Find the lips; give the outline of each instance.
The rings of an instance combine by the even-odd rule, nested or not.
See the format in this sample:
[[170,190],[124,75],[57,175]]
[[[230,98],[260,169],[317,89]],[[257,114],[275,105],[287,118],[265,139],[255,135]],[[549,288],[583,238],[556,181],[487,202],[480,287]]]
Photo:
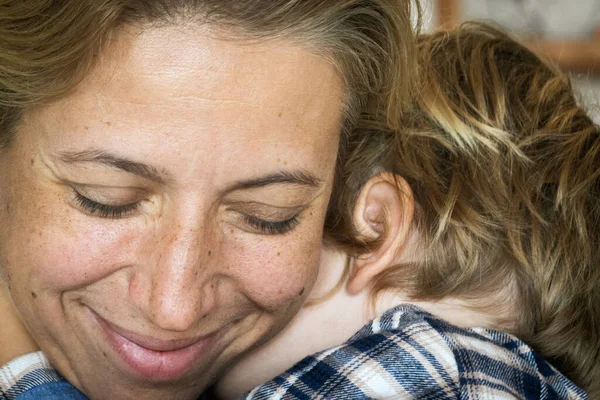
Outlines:
[[158,352],[168,352],[183,349],[192,345],[202,340],[204,338],[196,338],[166,341],[160,340],[126,331],[111,324],[105,321],[104,321],[109,328],[122,337],[146,349]]
[[166,341],[130,332],[111,324],[95,313],[93,313],[103,335],[117,357],[132,372],[142,378],[154,381],[167,381],[177,379],[184,375],[191,370],[197,360],[202,358],[211,348],[216,337],[217,333],[201,337],[189,338]]

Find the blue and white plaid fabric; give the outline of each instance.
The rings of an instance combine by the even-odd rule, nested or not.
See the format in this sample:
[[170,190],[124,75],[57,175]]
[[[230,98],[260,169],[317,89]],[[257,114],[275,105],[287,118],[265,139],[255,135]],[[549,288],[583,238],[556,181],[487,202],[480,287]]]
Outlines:
[[[20,357],[1,367],[0,370],[0,400],[8,400],[28,398],[29,399],[57,399],[61,398],[72,399],[73,396],[63,396],[63,394],[76,392],[76,389],[70,387],[66,392],[61,386],[58,391],[56,385],[67,384],[63,377],[58,374],[53,368],[42,352],[35,352]],[[40,393],[40,390],[49,389],[53,392],[49,396],[42,397],[34,393]]]
[[[366,399],[421,399],[425,400],[458,399],[465,400],[478,399],[588,399],[585,393],[541,358],[527,345],[511,335],[486,329],[462,329],[449,324],[414,306],[405,305],[389,310],[366,326],[343,345],[307,357],[287,372],[253,390],[241,398],[245,400],[273,400],[312,399],[337,400]],[[63,399],[81,399],[85,397],[66,382],[50,365],[42,353],[38,351],[0,367],[0,400]]]
[[388,311],[363,328],[343,345],[305,358],[287,372],[258,387],[244,396],[244,400],[307,399],[341,400],[356,399],[469,399],[587,399],[586,393],[575,385],[545,361],[523,342],[509,334],[485,329],[460,329],[414,306],[404,305]]

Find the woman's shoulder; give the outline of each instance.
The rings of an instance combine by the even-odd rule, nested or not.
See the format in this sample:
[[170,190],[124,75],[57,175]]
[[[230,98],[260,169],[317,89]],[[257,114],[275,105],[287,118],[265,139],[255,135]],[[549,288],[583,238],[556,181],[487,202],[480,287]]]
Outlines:
[[587,399],[586,394],[535,353],[531,348],[517,338],[506,333],[484,329],[463,329],[450,324],[413,305],[402,305],[389,310],[365,326],[344,344],[305,358],[285,373],[258,387],[246,395],[245,399],[268,399],[277,392],[282,399],[319,398],[340,399],[375,398],[460,399]]

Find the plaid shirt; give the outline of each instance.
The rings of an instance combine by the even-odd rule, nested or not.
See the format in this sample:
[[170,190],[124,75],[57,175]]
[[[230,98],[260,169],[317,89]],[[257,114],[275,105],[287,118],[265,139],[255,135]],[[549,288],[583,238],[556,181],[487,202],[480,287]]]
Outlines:
[[77,400],[86,398],[80,392],[66,381],[50,364],[42,352],[35,352],[20,357],[1,367],[0,370],[0,400],[11,400],[15,399],[24,400],[36,400],[40,399],[49,400],[57,400],[68,399]]
[[414,306],[404,305],[390,310],[374,320],[342,345],[305,358],[285,373],[258,387],[244,396],[244,400],[282,400],[323,399],[331,400],[366,399],[463,399],[587,399],[587,395],[520,340],[506,333],[484,329],[460,329]]
[[[421,399],[425,400],[456,399],[466,400],[477,399],[587,399],[587,395],[545,361],[523,342],[509,334],[485,329],[460,329],[414,306],[404,305],[387,311],[362,329],[344,344],[305,358],[285,373],[262,385],[241,398],[245,400],[279,400],[322,399],[326,400],[373,399]],[[19,358],[0,368],[0,400],[59,399],[78,399],[84,397],[52,369],[42,353],[38,352]]]

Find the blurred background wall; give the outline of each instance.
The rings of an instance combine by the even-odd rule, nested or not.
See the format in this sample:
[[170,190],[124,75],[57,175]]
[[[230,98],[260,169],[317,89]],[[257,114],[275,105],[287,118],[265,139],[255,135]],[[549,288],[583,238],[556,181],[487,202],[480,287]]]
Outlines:
[[564,70],[569,73],[581,93],[582,101],[596,121],[600,122],[600,0],[420,0],[425,10],[424,30],[430,30],[442,25],[450,26],[469,19],[490,20],[523,38],[534,48],[555,61]]

